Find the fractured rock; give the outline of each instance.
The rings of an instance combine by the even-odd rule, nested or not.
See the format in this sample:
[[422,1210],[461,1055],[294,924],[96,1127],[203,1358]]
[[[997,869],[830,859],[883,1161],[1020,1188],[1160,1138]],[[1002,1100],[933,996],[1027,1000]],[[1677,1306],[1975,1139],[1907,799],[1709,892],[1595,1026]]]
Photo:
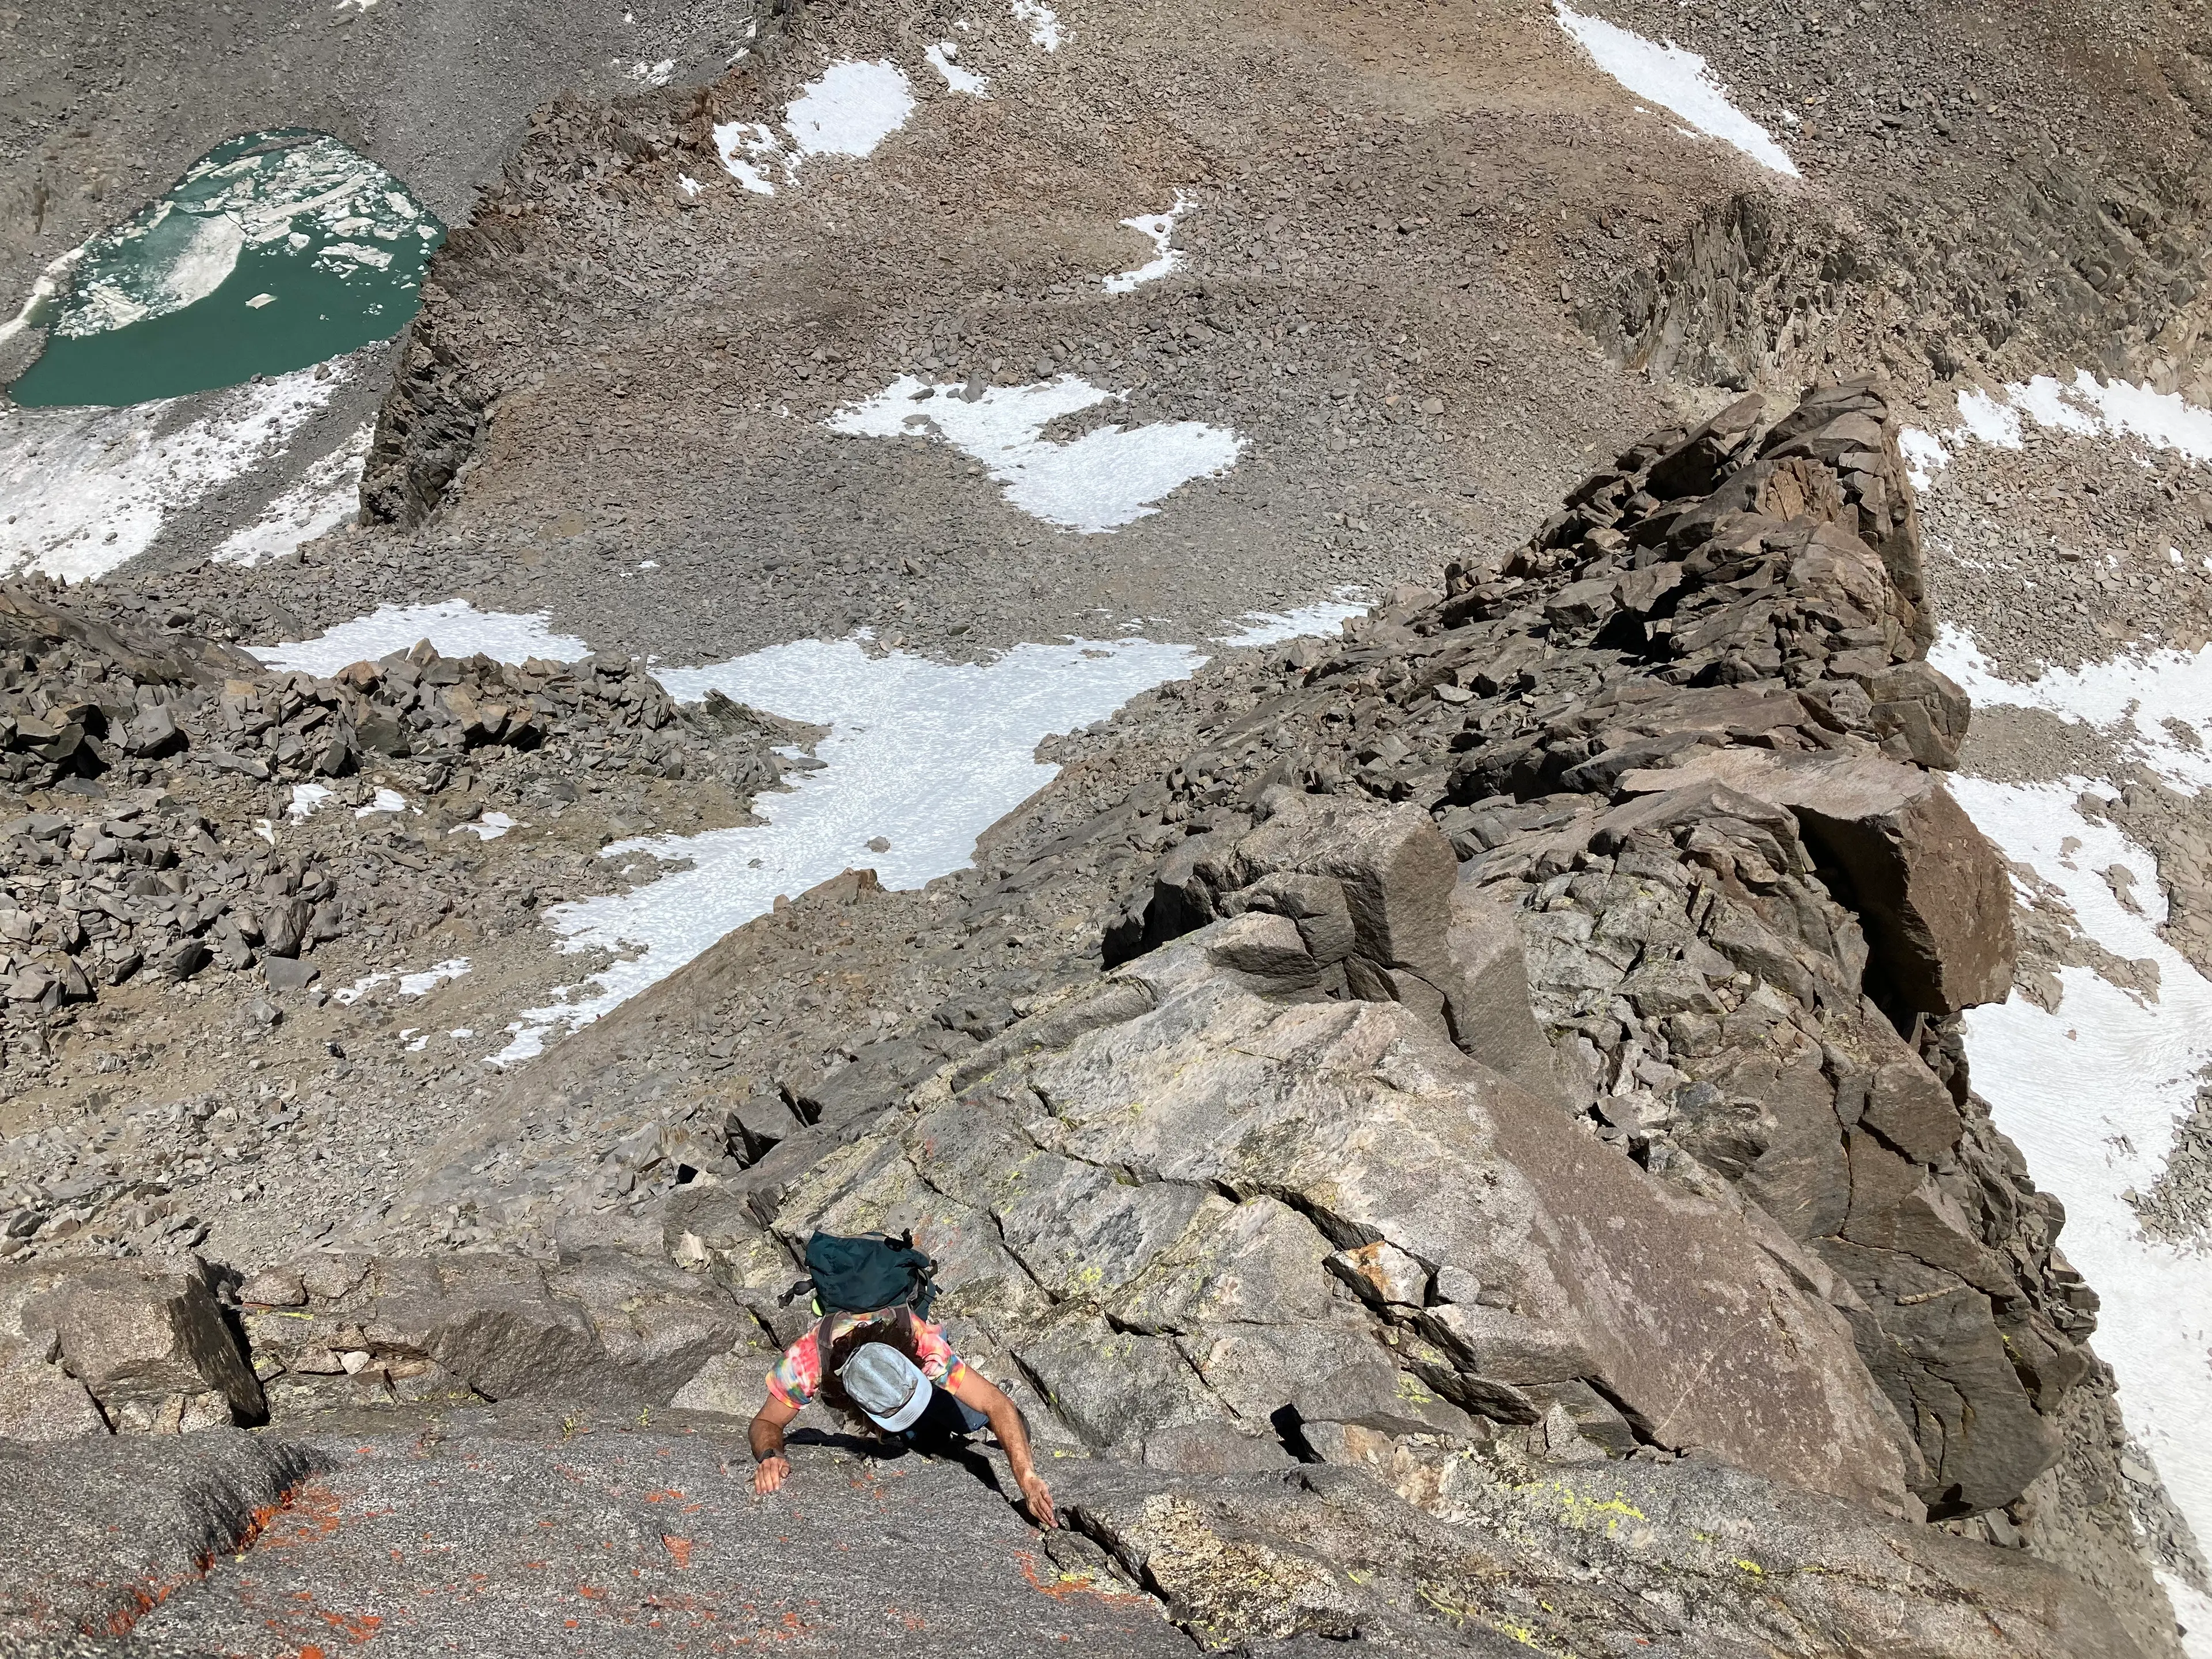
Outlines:
[[1677,788],[1693,777],[1710,778],[1749,796],[1789,808],[1860,915],[1887,985],[1875,992],[1878,1000],[1904,1010],[1940,1015],[2005,999],[2016,959],[2010,883],[2002,859],[1937,781],[1925,772],[1871,756],[1781,757],[1757,749],[1706,750],[1673,771],[1626,774],[1620,782],[1628,790]]

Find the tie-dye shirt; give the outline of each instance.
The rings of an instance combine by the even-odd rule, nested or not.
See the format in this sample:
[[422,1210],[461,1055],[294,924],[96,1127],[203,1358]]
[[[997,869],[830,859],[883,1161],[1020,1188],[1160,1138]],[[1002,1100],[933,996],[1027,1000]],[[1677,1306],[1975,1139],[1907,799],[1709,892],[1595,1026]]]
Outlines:
[[[807,1405],[820,1390],[824,1356],[845,1334],[872,1321],[883,1320],[888,1334],[890,1321],[883,1313],[864,1314],[841,1311],[817,1322],[788,1347],[766,1379],[769,1398],[795,1409]],[[966,1373],[964,1364],[952,1351],[941,1326],[915,1316],[911,1322],[915,1339],[915,1363],[932,1382],[955,1392]]]

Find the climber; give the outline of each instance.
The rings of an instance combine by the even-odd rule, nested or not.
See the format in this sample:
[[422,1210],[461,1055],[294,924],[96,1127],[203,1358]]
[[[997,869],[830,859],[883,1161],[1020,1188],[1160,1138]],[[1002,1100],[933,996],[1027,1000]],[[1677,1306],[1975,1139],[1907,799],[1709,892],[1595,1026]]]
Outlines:
[[935,1265],[912,1245],[912,1239],[842,1238],[817,1232],[808,1243],[807,1261],[822,1316],[787,1347],[767,1378],[768,1398],[750,1425],[756,1493],[771,1493],[783,1486],[792,1468],[784,1452],[785,1431],[808,1402],[817,1399],[877,1437],[925,1451],[949,1450],[988,1425],[1004,1450],[1033,1520],[1048,1529],[1058,1524],[1048,1486],[1035,1467],[1025,1421],[1012,1399],[955,1355],[941,1326],[925,1317],[935,1288],[929,1281]]

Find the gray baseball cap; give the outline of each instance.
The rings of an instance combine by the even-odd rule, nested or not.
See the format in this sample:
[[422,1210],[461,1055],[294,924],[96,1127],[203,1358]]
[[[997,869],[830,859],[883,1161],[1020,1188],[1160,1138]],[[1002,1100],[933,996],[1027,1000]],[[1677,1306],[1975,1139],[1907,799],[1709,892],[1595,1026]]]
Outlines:
[[894,1433],[906,1429],[919,1419],[932,1399],[933,1383],[904,1354],[886,1344],[872,1342],[860,1346],[845,1363],[837,1373],[848,1394],[878,1425]]

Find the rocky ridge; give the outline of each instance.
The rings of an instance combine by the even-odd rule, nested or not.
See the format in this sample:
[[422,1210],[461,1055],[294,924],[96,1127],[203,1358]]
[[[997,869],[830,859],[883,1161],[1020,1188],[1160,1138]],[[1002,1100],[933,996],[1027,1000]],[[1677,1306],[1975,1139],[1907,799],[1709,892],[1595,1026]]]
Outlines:
[[[2171,1622],[2127,1532],[2108,1378],[2087,1346],[2096,1302],[2055,1248],[2060,1220],[1968,1087],[1956,1015],[2008,989],[2016,951],[2006,868],[1941,788],[1967,722],[1964,698],[1919,659],[1928,635],[1913,501],[1874,387],[1822,387],[1770,426],[1755,400],[1631,447],[1501,568],[1455,568],[1443,593],[1405,592],[1329,644],[1224,665],[1171,697],[1173,762],[1132,789],[1130,760],[1160,732],[1079,734],[1064,777],[989,839],[984,872],[900,895],[857,872],[744,930],[523,1074],[443,1152],[441,1172],[366,1218],[351,1248],[240,1276],[187,1263],[143,1282],[234,1309],[263,1402],[235,1400],[192,1353],[99,1370],[100,1325],[55,1292],[88,1269],[17,1267],[9,1374],[72,1425],[258,1418],[313,1442],[319,1413],[380,1407],[398,1436],[425,1409],[496,1437],[529,1396],[743,1413],[770,1349],[803,1324],[794,1248],[815,1225],[915,1227],[936,1255],[959,1348],[1012,1388],[1058,1460],[1080,1534],[1203,1645],[1255,1651],[1325,1637],[1434,1652],[1531,1638],[1578,1654],[1629,1638],[1668,1651],[1911,1652],[2173,1652]],[[856,1026],[834,983],[793,996],[785,975],[828,939],[877,1012]],[[419,1259],[384,1252],[432,1216],[464,1217],[477,1253]],[[1583,1505],[1638,1522],[1626,1547],[1591,1537]]]

